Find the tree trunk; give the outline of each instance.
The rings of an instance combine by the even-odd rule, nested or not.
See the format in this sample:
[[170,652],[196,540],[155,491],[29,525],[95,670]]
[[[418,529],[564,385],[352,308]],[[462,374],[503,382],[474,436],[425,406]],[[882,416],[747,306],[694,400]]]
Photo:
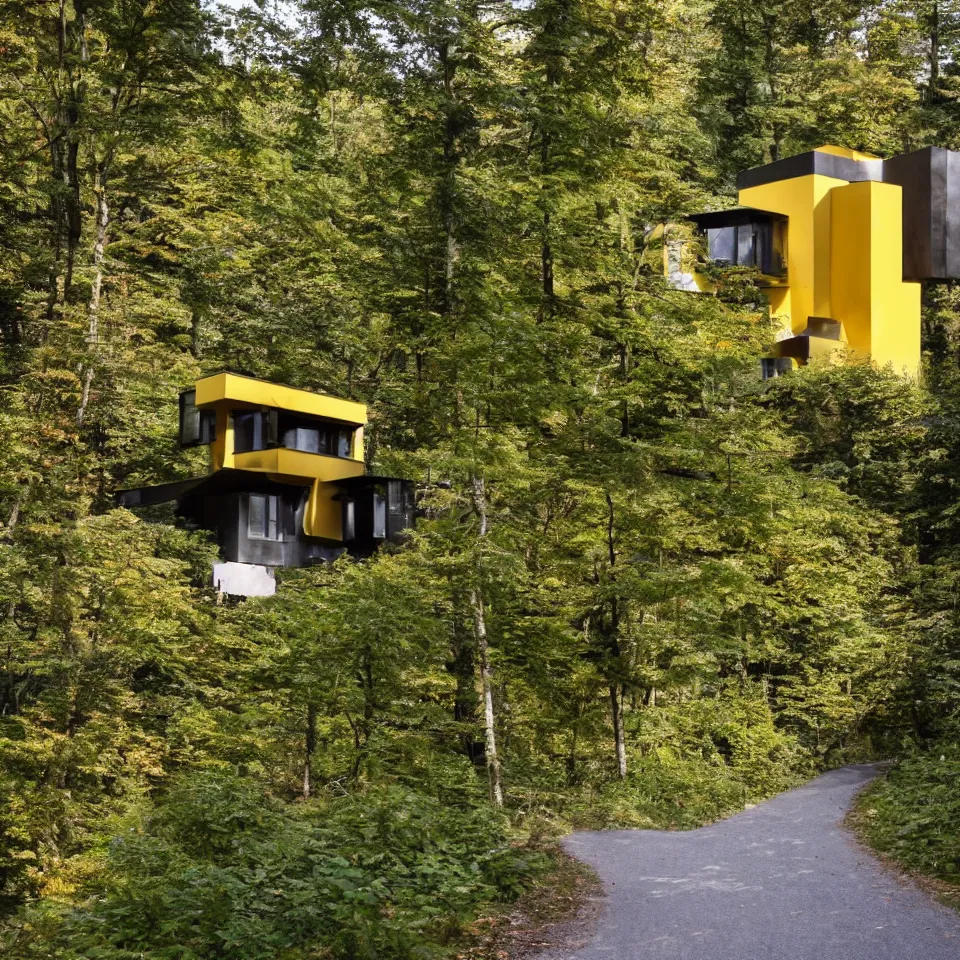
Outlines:
[[95,199],[95,225],[96,231],[93,252],[93,265],[94,273],[90,299],[88,308],[87,359],[84,365],[82,396],[76,419],[79,427],[83,425],[90,398],[90,390],[95,371],[94,365],[99,345],[99,321],[103,276],[103,264],[110,214],[106,191],[106,172],[107,166],[106,162],[98,167],[94,191]]
[[611,709],[611,714],[614,732],[618,777],[622,780],[626,778],[627,772],[627,766],[622,711],[620,700],[620,687],[613,683],[610,687]]
[[936,102],[939,98],[939,82],[940,74],[939,51],[940,44],[939,27],[939,4],[935,1],[932,8],[930,20],[929,49],[930,71],[930,102]]
[[[503,807],[503,795],[500,763],[496,742],[492,671],[490,663],[484,604],[479,588],[475,587],[469,590],[469,600],[473,614],[476,649],[479,661],[484,711],[485,749],[492,802],[498,807]],[[478,537],[481,545],[487,534],[487,521],[484,479],[475,476],[472,480],[472,495],[474,508],[479,521]]]
[[457,147],[459,113],[454,83],[457,63],[450,58],[450,43],[441,43],[438,53],[443,73],[444,116],[443,148],[444,170],[442,184],[440,188],[444,235],[444,314],[449,317],[454,314],[456,305],[455,286],[456,270],[460,255],[460,247],[457,236],[456,208],[457,204],[457,179],[460,160]]
[[[16,527],[19,520],[19,516],[21,507],[21,503],[25,496],[25,494],[17,498],[12,507],[9,517],[5,533],[6,537],[12,539]],[[26,490],[29,491],[29,485]]]
[[191,312],[191,355],[197,360],[201,359],[202,318],[199,308],[194,307]]
[[[626,779],[627,767],[621,696],[622,685],[614,681],[610,683],[611,717],[613,727],[618,775],[621,779]],[[610,653],[614,661],[614,670],[619,670],[620,665],[621,649],[619,642],[619,628],[621,613],[618,598],[614,592],[610,599],[609,643]],[[611,579],[613,579],[617,559],[615,537],[615,506],[611,494],[607,492],[606,497],[608,508],[607,536],[608,556]]]
[[[770,105],[775,109],[779,107],[779,66],[777,60],[776,26],[777,22],[775,16],[768,16],[763,18],[766,42],[765,49],[765,66],[770,93]],[[771,133],[770,158],[771,162],[775,162],[781,159],[783,132],[782,124],[774,122]]]
[[46,315],[48,322],[54,319],[57,307],[66,302],[71,288],[76,254],[82,235],[79,164],[79,143],[76,130],[79,123],[85,88],[83,73],[88,57],[85,34],[86,22],[82,11],[74,18],[69,17],[66,0],[59,0],[57,23],[57,71],[59,88],[55,118],[48,135],[53,189],[50,208],[52,224],[52,257],[49,270]]
[[453,705],[453,718],[461,731],[459,738],[465,754],[475,763],[479,763],[485,754],[484,746],[473,736],[479,720],[479,701],[476,682],[477,671],[476,666],[474,631],[465,628],[466,597],[454,587],[453,592],[453,624],[451,640],[451,658],[446,668],[453,675],[456,684]]
[[495,719],[492,684],[492,672],[490,664],[483,601],[477,590],[473,589],[469,593],[474,619],[474,626],[479,658],[484,708],[485,738],[485,752],[490,783],[491,798],[495,806],[503,807],[503,798],[500,763],[497,748],[495,730]]
[[[541,262],[542,304],[538,319],[552,319],[556,310],[554,252],[552,242],[553,225],[552,220],[553,198],[545,185],[542,194],[542,231],[540,256]],[[540,174],[545,184],[549,182],[553,164],[552,148],[553,144],[550,120],[540,121]],[[545,67],[545,80],[552,112],[557,89],[561,80],[559,62],[554,58],[548,58]],[[562,4],[556,12],[554,21],[545,29],[556,31],[557,36],[562,35],[569,12],[568,4]]]

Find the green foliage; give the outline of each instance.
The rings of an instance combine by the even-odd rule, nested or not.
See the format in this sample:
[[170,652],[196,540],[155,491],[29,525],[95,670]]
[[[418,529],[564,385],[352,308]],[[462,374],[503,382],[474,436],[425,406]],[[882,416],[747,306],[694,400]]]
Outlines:
[[626,828],[653,829],[686,829],[698,827],[742,810],[750,796],[744,783],[723,766],[695,760],[671,760],[658,757],[635,764],[627,779],[584,792],[581,797],[575,797],[564,812],[574,827],[583,829]]
[[857,802],[856,823],[865,839],[878,850],[894,858],[908,868],[960,886],[960,834],[957,829],[957,819],[960,815],[960,793],[957,788],[960,771],[960,761],[955,740],[933,745],[926,752],[915,754],[898,762],[888,774],[867,789]]
[[[4,5],[0,20],[0,902],[15,948],[28,956],[171,957],[421,956],[442,949],[465,920],[534,881],[542,867],[513,837],[574,824],[686,827],[717,818],[883,742],[941,742],[960,705],[956,610],[960,435],[956,290],[927,291],[927,388],[866,367],[811,369],[765,386],[756,365],[772,336],[751,275],[723,274],[724,297],[691,297],[662,282],[663,224],[704,206],[727,204],[735,170],[817,145],[823,138],[881,152],[954,138],[956,14],[948,4],[850,3],[540,0],[521,6],[429,0],[376,5],[305,0],[280,15],[268,7],[216,12],[196,0]],[[175,446],[176,389],[223,367],[367,402],[369,466],[422,481],[422,518],[410,543],[366,561],[282,573],[278,596],[234,605],[208,588],[215,545],[159,507],[135,516],[112,508],[116,489],[183,478],[205,470],[204,453]],[[493,767],[483,753],[495,732],[510,826],[488,805]]]
[[382,788],[287,810],[244,780],[211,773],[179,778],[146,814],[129,815],[103,855],[109,881],[99,893],[73,907],[51,904],[26,915],[20,933],[11,940],[12,956],[127,958],[180,956],[256,960],[315,956],[315,943],[324,944],[324,955],[341,958],[414,958],[434,955],[480,905],[513,898],[539,866],[538,855],[509,844],[504,821],[483,808],[452,809],[439,801],[401,789]]

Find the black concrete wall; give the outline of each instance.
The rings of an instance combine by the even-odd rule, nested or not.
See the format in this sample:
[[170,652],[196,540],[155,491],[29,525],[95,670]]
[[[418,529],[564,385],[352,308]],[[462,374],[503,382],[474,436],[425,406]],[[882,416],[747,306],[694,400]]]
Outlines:
[[883,162],[883,181],[900,185],[903,191],[903,257],[904,279],[912,281],[960,279],[960,153],[936,147],[929,147],[918,151],[892,158]]

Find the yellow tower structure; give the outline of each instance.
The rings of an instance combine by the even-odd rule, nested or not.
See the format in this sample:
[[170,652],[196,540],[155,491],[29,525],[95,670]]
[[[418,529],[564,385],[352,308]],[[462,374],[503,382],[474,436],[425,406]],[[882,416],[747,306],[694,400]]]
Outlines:
[[740,208],[692,216],[705,240],[709,261],[758,268],[777,330],[774,356],[764,364],[769,376],[817,357],[856,361],[866,359],[904,375],[915,376],[920,368],[920,309],[922,281],[960,277],[960,154],[935,147],[887,160],[841,147],[823,146],[813,151],[743,172],[738,178]]
[[834,147],[823,147],[815,152],[849,160],[854,169],[832,163],[825,172],[812,171],[799,176],[773,180],[740,189],[738,198],[741,205],[772,211],[787,216],[786,283],[768,288],[771,315],[781,322],[781,343],[775,353],[804,363],[815,355],[846,353],[853,359],[871,358],[879,367],[890,363],[897,372],[915,376],[920,362],[920,284],[902,280],[902,187],[877,180],[851,181],[835,174],[869,173],[879,165],[875,157]]

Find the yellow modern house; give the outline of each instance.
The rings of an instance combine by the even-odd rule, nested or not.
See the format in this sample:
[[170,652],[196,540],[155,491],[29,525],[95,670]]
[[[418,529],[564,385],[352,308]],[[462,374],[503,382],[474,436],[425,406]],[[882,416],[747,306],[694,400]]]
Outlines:
[[329,561],[344,552],[362,556],[370,554],[382,541],[398,541],[414,521],[414,490],[411,481],[365,474],[363,433],[367,411],[365,405],[231,373],[221,373],[203,379],[180,394],[180,445],[186,447],[205,445],[210,449],[210,473],[206,476],[157,486],[121,491],[117,497],[120,506],[139,507],[174,501],[178,515],[216,533],[225,559],[214,568],[214,583],[222,592],[239,595],[263,595],[275,592],[274,568]]
[[[738,178],[739,208],[693,216],[709,261],[758,268],[778,333],[774,356],[763,364],[767,377],[816,358],[865,359],[912,377],[919,370],[921,282],[960,277],[960,154],[934,147],[886,160],[851,149],[825,147],[741,173]],[[665,268],[675,285],[688,289],[710,289],[698,271],[681,273],[675,249]]]

